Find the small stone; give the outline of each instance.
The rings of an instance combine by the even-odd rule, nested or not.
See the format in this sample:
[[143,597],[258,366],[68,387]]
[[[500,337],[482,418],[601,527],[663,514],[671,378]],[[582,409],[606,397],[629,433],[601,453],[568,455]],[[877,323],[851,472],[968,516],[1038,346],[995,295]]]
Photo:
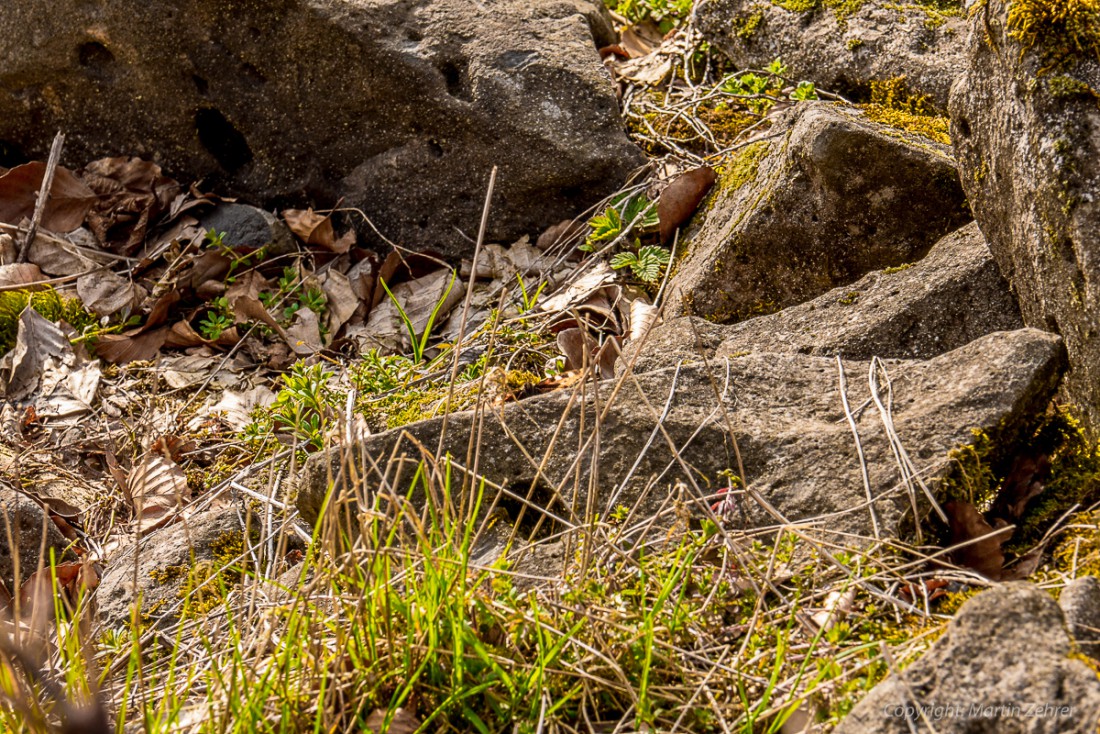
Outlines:
[[1100,580],[1093,576],[1085,576],[1074,580],[1061,592],[1059,602],[1065,615],[1068,627],[1080,650],[1096,660],[1100,660]]
[[930,731],[917,711],[922,710],[938,734],[1095,734],[1100,717],[1100,678],[1083,662],[1073,659],[1062,613],[1050,595],[1029,583],[1008,583],[982,593],[967,601],[948,625],[946,632],[920,659],[876,686],[835,729],[835,734],[907,734]]

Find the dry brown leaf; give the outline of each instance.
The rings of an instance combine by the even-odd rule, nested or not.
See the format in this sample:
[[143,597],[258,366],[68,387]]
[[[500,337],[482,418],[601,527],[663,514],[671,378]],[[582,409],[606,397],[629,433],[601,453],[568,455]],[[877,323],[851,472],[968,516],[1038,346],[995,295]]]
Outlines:
[[101,335],[97,340],[95,347],[95,352],[97,356],[112,364],[124,364],[135,361],[148,361],[155,357],[164,343],[168,335],[168,326],[148,331],[136,330],[136,332],[123,334],[109,334]]
[[660,237],[663,244],[671,242],[677,229],[689,220],[714,184],[717,178],[716,172],[710,166],[704,166],[684,172],[663,190],[659,197],[658,210]]
[[88,164],[82,172],[83,181],[100,196],[87,218],[89,227],[100,243],[113,250],[128,254],[138,248],[144,241],[150,227],[159,215],[169,209],[181,189],[177,182],[163,175],[159,165],[136,158],[117,157],[98,160]]
[[127,482],[127,493],[134,508],[138,532],[144,534],[171,521],[191,499],[191,494],[184,471],[171,459],[159,452],[150,451],[132,471]]
[[41,282],[45,277],[40,268],[32,263],[23,263],[21,264],[14,264],[0,265],[0,287],[18,287]]
[[587,224],[582,221],[571,219],[566,219],[546,229],[538,238],[535,246],[544,251],[560,244],[577,244],[581,238],[588,230]]
[[948,517],[950,528],[950,546],[954,546],[969,542],[969,544],[951,551],[951,557],[956,564],[973,570],[992,580],[1000,580],[1006,556],[1001,548],[1011,535],[1011,528],[1004,528],[995,533],[993,528],[973,504],[962,501],[949,501],[942,506]]
[[49,359],[58,359],[72,351],[68,338],[59,328],[32,309],[25,308],[19,319],[15,346],[0,363],[5,396],[8,400],[17,401],[26,398],[37,390]]
[[101,271],[81,276],[76,283],[77,293],[87,310],[98,316],[109,316],[122,311],[132,312],[148,296],[145,290],[128,279],[109,271]]
[[[58,166],[41,222],[42,229],[58,232],[69,232],[80,227],[97,199],[96,193],[66,168]],[[0,221],[17,224],[23,219],[32,217],[36,204],[38,191],[42,186],[46,163],[32,162],[14,168],[0,176]]]
[[354,231],[350,231],[337,239],[332,221],[331,215],[320,215],[311,208],[306,210],[283,210],[282,215],[284,220],[293,233],[301,239],[305,244],[318,246],[335,253],[340,254],[347,252],[355,242]]

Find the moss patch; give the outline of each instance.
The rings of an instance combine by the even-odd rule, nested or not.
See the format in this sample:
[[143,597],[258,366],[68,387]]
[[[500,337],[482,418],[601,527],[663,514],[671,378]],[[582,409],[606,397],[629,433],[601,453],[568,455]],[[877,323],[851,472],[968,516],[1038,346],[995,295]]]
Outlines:
[[752,38],[760,28],[764,20],[764,14],[762,8],[755,7],[747,12],[741,12],[735,15],[732,21],[735,36],[746,41]]
[[898,109],[893,109],[876,104],[865,104],[859,106],[871,121],[923,137],[934,142],[946,145],[951,145],[951,139],[949,133],[949,120],[944,117],[931,116],[914,114]]
[[1098,97],[1097,93],[1086,83],[1070,76],[1062,75],[1057,75],[1048,78],[1046,82],[1049,93],[1053,96],[1057,98],[1090,97]]
[[1100,0],[1011,0],[1008,7],[1007,24],[1009,36],[1018,42],[1025,51],[1035,49],[1050,61],[1079,55],[1100,60]]
[[79,299],[62,297],[57,291],[51,289],[39,291],[20,290],[0,292],[0,354],[6,353],[15,346],[18,330],[19,318],[28,306],[51,322],[64,321],[79,331],[95,323],[95,318],[85,310]]

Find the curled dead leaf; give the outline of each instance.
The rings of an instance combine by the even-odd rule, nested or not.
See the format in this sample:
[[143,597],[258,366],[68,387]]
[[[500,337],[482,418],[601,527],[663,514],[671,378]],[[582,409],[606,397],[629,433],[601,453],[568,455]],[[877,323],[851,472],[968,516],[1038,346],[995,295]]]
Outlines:
[[716,172],[708,165],[684,172],[680,175],[661,192],[658,205],[659,228],[661,241],[666,244],[672,240],[677,229],[689,220],[717,180]]
[[[59,166],[56,171],[41,223],[43,229],[58,232],[69,232],[80,227],[97,199],[97,193],[68,170]],[[46,164],[41,162],[31,162],[11,169],[0,177],[0,220],[12,224],[18,224],[23,218],[30,219],[35,209],[38,191],[42,186]]]

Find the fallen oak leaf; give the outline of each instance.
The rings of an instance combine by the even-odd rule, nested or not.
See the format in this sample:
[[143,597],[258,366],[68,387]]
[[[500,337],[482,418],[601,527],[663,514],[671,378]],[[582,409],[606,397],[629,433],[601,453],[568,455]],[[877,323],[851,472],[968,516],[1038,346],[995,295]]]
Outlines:
[[340,254],[346,253],[355,242],[354,230],[350,230],[337,240],[332,220],[330,215],[321,215],[310,208],[305,210],[299,210],[289,209],[282,212],[283,218],[290,230],[307,245],[318,246],[335,253]]
[[127,493],[134,509],[138,532],[142,535],[173,520],[192,497],[184,472],[175,461],[159,452],[151,450],[131,472],[127,482]]
[[[42,229],[63,233],[73,231],[81,226],[98,198],[96,192],[79,179],[73,172],[59,166],[56,170],[40,225]],[[0,221],[16,225],[23,219],[30,219],[33,215],[39,190],[42,185],[47,164],[40,162],[31,162],[11,169],[0,177]]]
[[677,229],[689,220],[717,180],[717,173],[710,166],[703,166],[682,173],[661,192],[658,204],[658,216],[661,243],[666,244],[672,240]]

